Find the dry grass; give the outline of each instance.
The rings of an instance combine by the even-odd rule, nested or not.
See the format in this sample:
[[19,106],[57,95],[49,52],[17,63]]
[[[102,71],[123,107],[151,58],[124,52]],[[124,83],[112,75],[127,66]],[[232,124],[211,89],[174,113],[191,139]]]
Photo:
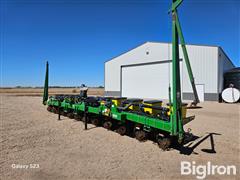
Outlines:
[[[8,95],[25,96],[42,96],[43,92],[43,89],[41,88],[0,88],[0,94],[4,95]],[[80,92],[79,88],[49,88],[49,95],[60,94],[79,94]],[[104,89],[102,88],[89,88],[88,93],[90,95],[100,96],[104,95]]]

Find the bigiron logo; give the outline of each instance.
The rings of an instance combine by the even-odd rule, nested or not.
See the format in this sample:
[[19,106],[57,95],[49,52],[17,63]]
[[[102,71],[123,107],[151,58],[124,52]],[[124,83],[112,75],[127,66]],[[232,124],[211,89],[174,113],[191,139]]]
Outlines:
[[235,165],[214,165],[210,163],[212,162],[207,162],[207,164],[203,165],[196,165],[196,162],[194,161],[190,162],[186,161],[182,161],[181,164],[181,175],[195,175],[197,179],[204,179],[209,175],[236,175],[237,171],[236,173],[237,170]]

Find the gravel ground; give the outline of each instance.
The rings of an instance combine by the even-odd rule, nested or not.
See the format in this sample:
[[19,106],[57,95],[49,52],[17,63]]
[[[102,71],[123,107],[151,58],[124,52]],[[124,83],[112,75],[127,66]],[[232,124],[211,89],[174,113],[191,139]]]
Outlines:
[[[190,147],[203,139],[204,141],[194,148],[186,148],[181,150],[173,149],[166,151],[160,150],[157,145],[150,141],[144,142],[139,142],[135,139],[125,136],[121,136],[116,133],[89,125],[89,130],[85,131],[83,123],[63,117],[59,122],[57,119],[57,115],[47,112],[45,107],[41,104],[41,97],[0,96],[1,100],[1,137],[0,142],[1,146],[0,167],[1,179],[59,179],[57,180],[66,179],[196,179],[195,175],[182,176],[180,172],[180,165],[181,161],[195,161],[196,165],[205,165],[209,161],[214,165],[235,165],[237,168],[237,174],[239,178],[240,156],[240,104],[228,104],[212,102],[205,102],[199,105],[203,108],[189,110],[189,114],[196,114],[196,119],[188,124],[185,129],[191,128],[193,135],[200,137],[191,143]],[[209,175],[206,179],[237,179],[237,176]],[[211,143],[209,133],[215,133],[212,135],[216,153],[209,153],[208,149],[211,149]],[[13,168],[15,165],[28,165],[28,168]]]

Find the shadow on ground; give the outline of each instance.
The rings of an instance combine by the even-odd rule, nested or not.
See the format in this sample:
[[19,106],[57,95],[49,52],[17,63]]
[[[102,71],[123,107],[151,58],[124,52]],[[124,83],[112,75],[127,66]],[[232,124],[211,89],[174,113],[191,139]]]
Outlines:
[[[195,154],[195,155],[199,154],[194,151],[200,144],[209,139],[210,141],[210,148],[208,149],[201,149],[202,152],[208,153],[212,154],[217,153],[215,149],[214,140],[214,135],[222,135],[218,133],[208,133],[205,135],[200,137],[187,132],[185,135],[185,139],[183,144],[181,145],[174,143],[171,147],[171,148],[180,152],[180,154],[188,155]],[[96,128],[100,128],[102,127],[94,126],[92,127],[88,127],[84,130],[90,130]],[[156,144],[156,142],[153,137],[147,140],[149,140]],[[125,136],[127,136],[131,138],[133,138],[135,137],[131,134],[129,134]],[[75,120],[75,122],[81,122],[85,125],[84,121],[79,120]],[[65,118],[61,118],[61,120],[65,120],[70,118]],[[203,108],[201,107],[193,107],[196,108]],[[110,132],[114,132],[116,131],[112,131]],[[143,140],[142,142],[144,142]]]
[[196,136],[192,134],[188,133],[187,135],[186,133],[186,139],[183,145],[181,146],[177,146],[173,147],[174,149],[179,150],[180,154],[188,155],[195,154],[199,154],[195,152],[194,153],[194,149],[200,145],[200,144],[209,139],[210,141],[210,148],[208,149],[201,149],[203,152],[208,153],[212,153],[210,154],[217,153],[215,149],[214,140],[213,136],[216,135],[222,135],[218,133],[208,133],[205,135],[201,137]]

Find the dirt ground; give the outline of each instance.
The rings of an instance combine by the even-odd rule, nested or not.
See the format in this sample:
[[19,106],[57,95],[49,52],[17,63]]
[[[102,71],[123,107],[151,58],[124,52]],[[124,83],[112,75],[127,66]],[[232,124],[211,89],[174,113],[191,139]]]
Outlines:
[[[203,108],[189,110],[189,114],[196,114],[196,119],[185,126],[185,129],[191,128],[194,135],[200,137],[190,144],[190,148],[185,147],[180,150],[174,149],[167,151],[160,150],[157,145],[150,141],[144,142],[139,142],[135,139],[125,136],[121,136],[114,132],[108,131],[100,127],[96,128],[89,124],[89,130],[83,130],[84,126],[82,122],[71,120],[65,117],[58,121],[57,115],[47,112],[46,107],[41,104],[42,99],[38,97],[4,96],[0,96],[1,100],[0,108],[1,114],[1,134],[0,179],[32,179],[36,180],[45,179],[123,179],[197,179],[194,175],[183,176],[180,172],[180,165],[181,161],[195,161],[196,165],[206,165],[208,161],[215,165],[233,165],[237,166],[237,173],[239,178],[240,156],[240,104],[228,104],[212,102],[206,102],[199,104]],[[207,179],[237,179],[237,176],[207,176]],[[210,153],[212,148],[211,146],[209,133],[212,134],[214,145],[215,153]],[[16,165],[29,165],[29,168],[14,168]]]

